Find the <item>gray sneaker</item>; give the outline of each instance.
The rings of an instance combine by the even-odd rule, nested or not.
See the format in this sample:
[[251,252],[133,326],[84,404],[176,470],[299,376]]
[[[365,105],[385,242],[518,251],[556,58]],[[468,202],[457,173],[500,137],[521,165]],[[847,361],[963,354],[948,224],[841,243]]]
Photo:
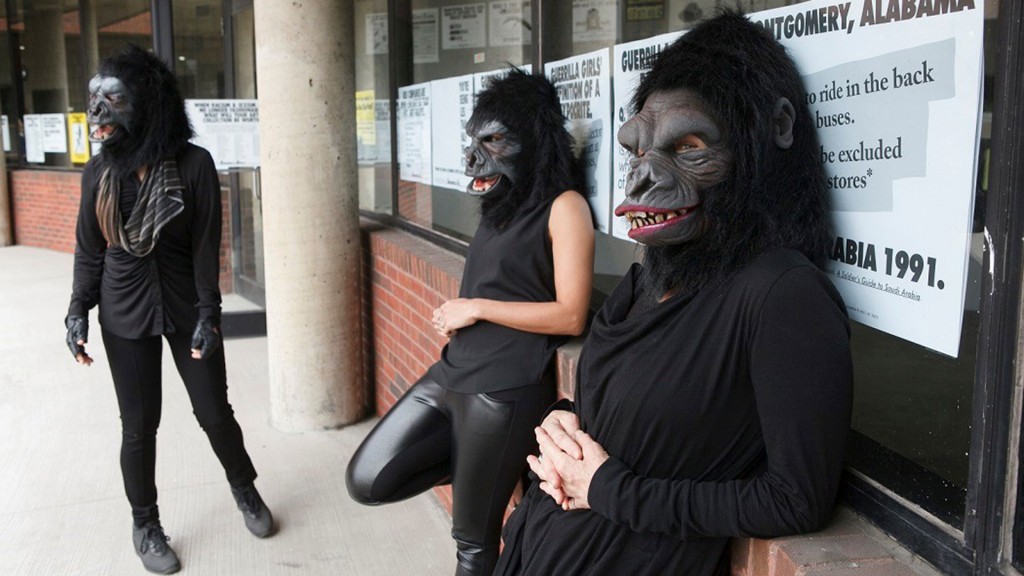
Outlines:
[[162,574],[171,574],[179,571],[181,566],[175,552],[167,543],[169,539],[164,533],[159,521],[152,521],[139,528],[133,524],[133,541],[136,553],[139,555],[146,570],[153,573]]
[[274,530],[274,521],[271,513],[253,484],[242,487],[231,489],[238,508],[242,513],[246,527],[251,533],[260,538],[270,536]]

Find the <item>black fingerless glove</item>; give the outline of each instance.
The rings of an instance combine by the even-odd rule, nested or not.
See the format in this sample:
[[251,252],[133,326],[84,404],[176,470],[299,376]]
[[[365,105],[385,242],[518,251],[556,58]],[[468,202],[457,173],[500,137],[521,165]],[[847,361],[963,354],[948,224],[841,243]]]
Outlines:
[[77,359],[78,355],[85,353],[84,346],[78,344],[79,341],[88,342],[88,316],[68,315],[65,319],[65,325],[67,329],[66,343],[73,356]]
[[204,359],[214,352],[221,344],[222,338],[218,328],[211,319],[200,319],[197,324],[193,333],[191,345],[192,349],[197,349],[200,353],[200,357]]

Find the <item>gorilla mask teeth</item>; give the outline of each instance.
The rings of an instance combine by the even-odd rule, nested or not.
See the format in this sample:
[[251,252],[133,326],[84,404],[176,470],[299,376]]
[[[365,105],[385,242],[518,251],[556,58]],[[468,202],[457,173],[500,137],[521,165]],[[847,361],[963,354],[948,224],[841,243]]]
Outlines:
[[491,189],[500,179],[500,175],[489,177],[481,177],[473,179],[472,186],[473,190],[478,192],[485,193]]
[[682,217],[689,213],[690,209],[682,209],[663,212],[629,211],[624,214],[629,221],[632,229],[636,229],[641,227],[664,223]]
[[90,134],[90,139],[97,142],[105,141],[108,138],[116,131],[116,126],[108,124],[104,124],[100,125],[96,125]]

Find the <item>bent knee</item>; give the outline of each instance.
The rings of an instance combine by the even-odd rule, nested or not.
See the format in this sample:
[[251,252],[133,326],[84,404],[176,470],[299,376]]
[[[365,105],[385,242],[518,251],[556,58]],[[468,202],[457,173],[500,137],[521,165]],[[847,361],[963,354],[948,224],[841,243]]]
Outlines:
[[377,505],[383,503],[380,499],[374,497],[373,488],[377,478],[378,471],[365,462],[356,454],[349,462],[346,471],[345,480],[347,489],[351,498],[358,503],[365,505]]

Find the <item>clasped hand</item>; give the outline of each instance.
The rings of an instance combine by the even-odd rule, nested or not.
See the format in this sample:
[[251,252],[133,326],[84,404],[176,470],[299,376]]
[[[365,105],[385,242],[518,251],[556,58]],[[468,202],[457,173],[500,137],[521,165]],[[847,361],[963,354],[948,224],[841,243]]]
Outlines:
[[476,306],[472,299],[458,298],[446,302],[432,312],[432,322],[435,329],[439,334],[447,338],[453,336],[460,329],[476,323],[477,319],[477,311]]
[[541,480],[539,488],[552,497],[556,504],[566,510],[589,509],[588,493],[591,481],[597,470],[609,457],[604,448],[579,428],[579,418],[573,413],[562,410],[554,410],[546,417],[541,426],[534,429],[540,449],[540,456],[528,456],[527,460],[531,469]]

